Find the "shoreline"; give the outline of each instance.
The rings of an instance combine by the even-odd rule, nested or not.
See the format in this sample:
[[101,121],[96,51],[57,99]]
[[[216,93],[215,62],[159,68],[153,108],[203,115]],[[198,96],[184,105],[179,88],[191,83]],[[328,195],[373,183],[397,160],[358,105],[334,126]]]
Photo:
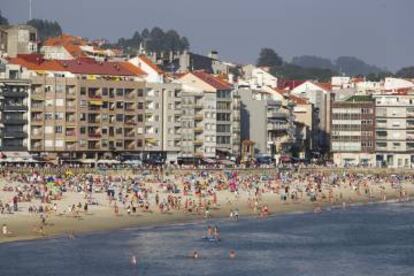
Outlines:
[[[0,238],[0,245],[20,242],[41,240],[56,239],[71,235],[86,235],[103,234],[115,231],[119,231],[131,229],[135,229],[140,230],[148,228],[153,228],[171,226],[183,224],[194,224],[205,223],[209,220],[214,219],[225,219],[230,217],[223,212],[228,210],[226,207],[212,212],[212,217],[208,219],[199,216],[179,214],[159,214],[146,216],[146,220],[132,221],[139,216],[126,217],[121,224],[116,225],[111,223],[116,220],[126,216],[116,217],[103,217],[99,218],[102,224],[101,227],[88,223],[87,227],[74,228],[70,231],[57,227],[60,229],[52,229],[51,234],[42,235],[38,235],[25,231],[25,234]],[[262,218],[255,214],[251,211],[246,213],[244,209],[241,213],[241,219],[265,219],[283,215],[309,214],[314,212],[316,207],[322,208],[322,213],[326,212],[326,208],[337,209],[343,208],[342,204],[330,204],[327,202],[289,202],[279,206],[281,209],[273,211],[269,216]],[[376,199],[369,201],[364,198],[357,199],[353,198],[351,203],[346,203],[346,208],[363,207],[396,203],[410,202],[414,199],[410,199],[401,201],[398,196],[392,193],[387,193],[388,200]],[[63,220],[69,220],[74,218],[66,217],[52,217],[50,222],[60,222]],[[24,228],[27,221],[24,220],[14,225]]]

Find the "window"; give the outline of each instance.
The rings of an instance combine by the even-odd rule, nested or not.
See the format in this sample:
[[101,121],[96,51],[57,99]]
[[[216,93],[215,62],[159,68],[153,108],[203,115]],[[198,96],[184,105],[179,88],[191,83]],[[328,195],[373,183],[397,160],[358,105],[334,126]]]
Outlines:
[[53,120],[53,113],[45,113],[45,120]]
[[104,96],[108,96],[108,88],[103,88],[102,91],[102,95]]
[[63,131],[63,127],[61,126],[56,126],[55,129],[55,133],[61,134]]
[[64,106],[64,100],[62,99],[56,99],[56,106]]
[[62,140],[56,140],[55,142],[55,146],[58,147],[63,147],[64,145],[64,141]]
[[123,131],[123,128],[117,128],[116,127],[115,132],[117,135],[122,135]]
[[55,114],[55,120],[63,120],[64,118],[64,114],[60,112],[56,113]]
[[123,122],[124,121],[124,117],[123,114],[116,114],[116,121],[119,122]]
[[143,122],[143,115],[142,114],[138,114],[137,117],[137,121],[139,122]]
[[80,127],[80,134],[86,134],[86,127]]
[[51,126],[46,126],[45,129],[45,133],[48,134],[53,134],[53,127]]
[[52,140],[45,140],[45,147],[53,147],[54,142],[53,144],[54,141]]
[[121,97],[124,95],[124,90],[122,88],[118,88],[117,90],[116,88],[116,96]]
[[80,91],[80,95],[83,96],[87,95],[86,94],[86,87],[81,87]]
[[142,102],[138,102],[137,109],[139,110],[143,110],[144,108],[144,103]]
[[142,89],[138,89],[138,97],[143,97],[144,95],[144,90]]

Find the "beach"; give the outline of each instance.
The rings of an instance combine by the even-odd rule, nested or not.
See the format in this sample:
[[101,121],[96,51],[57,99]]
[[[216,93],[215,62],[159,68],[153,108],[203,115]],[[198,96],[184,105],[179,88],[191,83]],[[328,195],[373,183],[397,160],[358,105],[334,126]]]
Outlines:
[[[38,239],[56,236],[71,236],[79,234],[106,231],[134,227],[155,226],[188,222],[203,222],[212,218],[228,218],[233,210],[237,210],[240,217],[257,217],[258,220],[263,219],[268,215],[273,215],[303,212],[323,212],[328,208],[338,207],[345,208],[351,205],[378,202],[386,202],[390,200],[408,200],[414,193],[414,185],[408,180],[400,182],[398,190],[390,184],[378,184],[373,179],[364,184],[369,190],[369,195],[363,192],[361,187],[347,183],[330,188],[323,188],[322,195],[313,201],[307,196],[301,196],[282,198],[280,190],[289,185],[280,186],[277,179],[261,181],[261,188],[241,189],[236,193],[227,189],[215,191],[213,195],[201,197],[196,195],[193,190],[187,194],[183,193],[186,176],[174,176],[175,183],[180,192],[176,196],[182,198],[179,207],[164,210],[152,203],[158,193],[160,202],[167,202],[167,198],[172,195],[164,186],[151,179],[143,185],[152,187],[153,191],[148,193],[146,201],[151,202],[151,208],[137,208],[136,213],[128,212],[129,205],[116,199],[109,201],[106,192],[93,192],[94,201],[99,205],[89,205],[87,211],[77,208],[76,212],[68,212],[68,207],[85,201],[85,191],[66,191],[59,200],[53,200],[47,205],[52,206],[56,203],[55,208],[41,214],[28,212],[29,207],[34,204],[34,199],[30,202],[19,202],[18,211],[11,214],[0,214],[0,225],[6,224],[10,234],[0,236],[0,242],[9,242],[21,240]],[[6,186],[18,186],[23,184],[18,182],[10,183],[3,179],[0,183],[0,201],[5,202],[11,202],[15,192],[2,190]],[[184,206],[184,198],[197,202],[196,204],[204,207],[196,211],[197,207],[189,213]],[[268,214],[264,215],[261,209],[262,205],[268,208]],[[253,195],[253,191],[260,191],[258,195]],[[45,223],[41,223],[41,217],[45,217]],[[206,209],[202,201],[207,205],[212,207]],[[404,198],[401,198],[401,191],[404,191]],[[209,175],[213,178],[216,176],[223,177],[219,175]],[[248,182],[247,178],[239,181]],[[275,184],[279,189],[272,188]],[[115,211],[115,204],[119,210]]]

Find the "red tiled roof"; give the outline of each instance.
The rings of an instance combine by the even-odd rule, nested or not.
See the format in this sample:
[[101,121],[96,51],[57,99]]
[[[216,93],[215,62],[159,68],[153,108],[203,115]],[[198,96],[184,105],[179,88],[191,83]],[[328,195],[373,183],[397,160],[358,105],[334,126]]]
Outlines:
[[18,64],[30,70],[55,71],[67,71],[76,74],[110,75],[117,76],[140,76],[146,74],[140,69],[127,62],[98,62],[92,59],[86,58],[79,58],[75,60],[45,60],[41,55],[35,54],[30,54],[28,55],[19,55],[15,58],[10,58],[9,62],[13,64]]
[[61,36],[50,38],[44,42],[43,46],[61,46],[65,48],[74,58],[80,57],[84,57],[85,55],[81,49],[80,46],[87,45],[87,41],[79,37],[67,34],[62,34]]
[[45,60],[41,55],[35,54],[20,54],[14,58],[10,58],[9,61],[12,64],[17,64],[22,66],[30,70],[49,71],[67,71],[58,61],[52,60]]
[[134,65],[129,62],[120,62],[120,66],[125,68],[127,70],[133,73],[137,76],[142,76],[147,74],[140,68]]
[[278,80],[278,88],[284,89],[289,88],[287,89],[291,90],[304,83],[306,81],[300,80],[286,80],[280,79],[282,80]]
[[290,100],[298,105],[304,105],[308,104],[308,101],[306,99],[293,95],[289,95],[289,98]]
[[139,57],[141,61],[142,61],[152,68],[154,70],[159,74],[164,74],[164,72],[155,64],[147,57],[144,55],[140,55]]
[[329,91],[333,90],[332,89],[332,87],[331,83],[314,82],[313,82],[313,84],[317,85],[318,86],[324,90]]
[[126,76],[136,76],[135,72],[129,71],[124,65],[123,67],[121,62],[98,62],[92,59],[84,58],[80,58],[82,59],[60,61],[66,70],[75,74],[84,74],[103,75]]
[[282,89],[275,87],[271,89],[273,90],[273,91],[283,96],[285,96],[290,93],[290,90],[288,89]]
[[209,74],[204,71],[194,71],[189,74],[192,74],[204,82],[218,90],[228,90],[232,89],[232,86],[227,82],[210,74]]

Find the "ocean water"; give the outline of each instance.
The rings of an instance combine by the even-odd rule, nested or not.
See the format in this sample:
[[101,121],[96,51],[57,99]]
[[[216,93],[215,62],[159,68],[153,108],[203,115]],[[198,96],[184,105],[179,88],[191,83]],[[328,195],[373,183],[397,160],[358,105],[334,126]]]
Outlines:
[[[388,204],[326,211],[320,214],[298,214],[278,216],[265,219],[242,218],[238,223],[228,219],[214,220],[192,224],[178,225],[140,229],[129,229],[106,233],[82,235],[71,241],[64,237],[45,240],[18,242],[0,245],[0,275],[187,275],[375,275],[414,275],[414,203]],[[222,241],[218,243],[205,242],[200,238],[206,234],[206,228],[208,224],[220,226]],[[195,260],[188,257],[193,250],[199,251],[200,259]],[[237,255],[235,259],[230,259],[227,253],[234,249]],[[136,256],[136,265],[131,262],[132,256]]]

